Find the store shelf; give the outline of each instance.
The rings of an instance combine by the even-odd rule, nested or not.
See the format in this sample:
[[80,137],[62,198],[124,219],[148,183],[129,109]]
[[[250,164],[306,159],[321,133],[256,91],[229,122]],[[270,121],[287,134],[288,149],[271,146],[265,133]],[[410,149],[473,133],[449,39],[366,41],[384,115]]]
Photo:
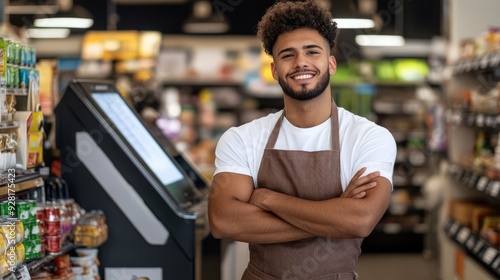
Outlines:
[[493,275],[496,279],[500,279],[500,254],[499,249],[486,241],[478,235],[473,232],[470,228],[463,226],[458,222],[451,218],[449,218],[444,228],[446,235],[460,247],[470,257]]
[[461,110],[455,110],[449,109],[446,114],[446,118],[448,123],[454,125],[462,125],[477,128],[485,128],[489,129],[500,130],[500,114],[488,114],[484,113],[468,112]]
[[450,164],[447,171],[449,177],[454,180],[459,182],[468,187],[476,190],[487,195],[498,199],[500,194],[500,181],[491,179],[486,176],[467,169],[457,164]]
[[3,280],[9,280],[14,279],[12,280],[23,279],[31,279],[29,278],[22,278],[22,274],[34,272],[41,268],[44,265],[50,262],[54,259],[64,254],[68,253],[76,247],[74,244],[67,242],[61,248],[61,252],[54,254],[49,254],[40,258],[33,260],[27,261],[17,267],[15,271],[1,278]]
[[457,75],[460,74],[464,74],[476,72],[478,71],[489,70],[496,68],[500,66],[500,52],[495,52],[468,59],[463,59],[454,63],[452,67],[453,69],[453,74]]
[[44,265],[48,263],[54,259],[71,251],[77,247],[73,244],[74,243],[66,242],[61,248],[60,252],[56,254],[50,254],[38,259],[33,260],[26,262],[26,265],[29,271],[29,272],[33,272],[39,269]]
[[7,172],[0,174],[0,200],[4,200],[10,195],[15,195],[18,193],[34,188],[43,186],[44,182],[40,174],[36,172],[22,173],[24,172],[10,173]]
[[19,123],[14,121],[9,121],[11,122],[0,122],[0,130],[5,129],[13,129],[19,127]]
[[10,88],[6,90],[7,95],[8,94],[12,94],[18,96],[27,96],[28,94],[28,89],[24,88]]

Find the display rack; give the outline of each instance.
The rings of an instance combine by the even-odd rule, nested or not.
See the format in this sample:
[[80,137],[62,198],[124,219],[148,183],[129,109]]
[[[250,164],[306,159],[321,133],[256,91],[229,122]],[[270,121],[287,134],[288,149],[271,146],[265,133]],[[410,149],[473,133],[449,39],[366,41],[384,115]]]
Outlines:
[[17,170],[15,174],[6,172],[0,174],[0,201],[6,199],[9,194],[18,194],[24,191],[43,186],[44,182],[41,176],[38,172],[33,171],[21,171]]
[[476,234],[470,228],[463,226],[458,222],[449,217],[444,229],[446,234],[446,235],[466,253],[471,258],[498,280],[500,277],[500,253],[498,248],[492,245]]
[[[448,108],[446,114],[446,120],[449,127],[448,133],[449,143],[446,174],[452,183],[447,189],[446,200],[442,207],[448,208],[452,203],[451,198],[466,200],[482,199],[490,207],[499,210],[498,205],[500,193],[500,181],[472,163],[472,153],[478,133],[489,135],[498,133],[500,129],[500,115],[475,107],[464,92],[480,88],[487,91],[491,90],[495,85],[500,67],[500,52],[494,52],[471,58],[461,59],[450,65],[452,76],[447,85],[448,99]],[[440,225],[446,238],[452,242],[443,242],[441,249],[446,252],[461,251],[466,255],[465,265],[470,267],[470,271],[475,270],[469,263],[477,264],[478,273],[485,272],[482,276],[477,275],[473,279],[500,279],[500,256],[498,248],[480,236],[477,230],[473,231],[470,227],[460,224],[450,212],[445,223]],[[443,273],[454,273],[458,277],[460,272],[456,269],[464,263],[455,259],[454,268],[448,267],[443,268]],[[469,275],[463,279],[469,279]]]

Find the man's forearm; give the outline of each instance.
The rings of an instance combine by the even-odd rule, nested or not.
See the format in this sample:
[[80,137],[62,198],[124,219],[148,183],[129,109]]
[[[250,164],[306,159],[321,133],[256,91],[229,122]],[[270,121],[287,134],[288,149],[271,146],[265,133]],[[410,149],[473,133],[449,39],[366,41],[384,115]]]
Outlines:
[[313,234],[319,236],[335,238],[351,238],[366,237],[372,230],[387,208],[390,197],[390,183],[384,178],[377,178],[378,186],[373,189],[366,192],[366,196],[362,199],[348,198],[335,198],[322,201],[312,201],[295,197],[265,189],[260,190],[258,197],[254,197],[253,203],[262,208],[273,213],[282,219],[295,226]]
[[219,215],[217,219],[212,221],[213,229],[213,233],[215,237],[250,243],[278,243],[299,240],[315,236],[288,223],[282,219],[273,214],[253,205],[243,202],[235,200],[225,204],[226,213]]

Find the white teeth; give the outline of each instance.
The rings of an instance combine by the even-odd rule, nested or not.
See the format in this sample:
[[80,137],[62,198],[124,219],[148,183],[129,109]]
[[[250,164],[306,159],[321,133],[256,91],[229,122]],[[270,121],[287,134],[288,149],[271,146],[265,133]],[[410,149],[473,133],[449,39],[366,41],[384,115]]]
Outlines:
[[304,75],[295,76],[294,79],[297,80],[312,78],[313,76],[314,75],[306,74]]

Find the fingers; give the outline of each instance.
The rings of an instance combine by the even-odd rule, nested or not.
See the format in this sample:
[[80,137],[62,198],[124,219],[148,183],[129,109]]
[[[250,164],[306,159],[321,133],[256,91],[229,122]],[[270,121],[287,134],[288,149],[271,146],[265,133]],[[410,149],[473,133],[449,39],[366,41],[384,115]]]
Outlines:
[[373,172],[364,176],[360,176],[366,171],[366,168],[361,168],[353,177],[349,183],[346,189],[340,197],[355,198],[362,198],[366,196],[366,191],[375,187],[377,183],[372,180],[381,175],[379,171]]
[[363,198],[365,194],[366,196],[366,191],[367,191],[375,187],[376,187],[377,183],[375,182],[370,182],[370,183],[360,186],[356,188],[351,191],[350,196],[355,197],[356,197],[361,194],[363,194]]

